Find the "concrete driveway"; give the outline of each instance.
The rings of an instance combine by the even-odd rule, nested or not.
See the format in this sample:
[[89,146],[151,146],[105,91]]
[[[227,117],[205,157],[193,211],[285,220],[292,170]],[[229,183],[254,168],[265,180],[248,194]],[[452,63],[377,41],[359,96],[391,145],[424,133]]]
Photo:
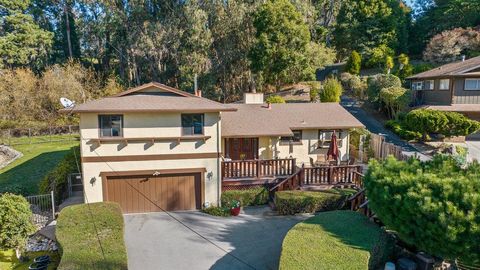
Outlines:
[[467,140],[466,143],[468,150],[468,155],[467,159],[470,163],[471,162],[474,160],[480,161],[480,141]]
[[[210,216],[200,212],[184,212],[170,213],[178,221],[164,213],[156,213],[125,215],[125,235],[128,257],[128,265],[130,270],[170,269],[278,269],[278,263],[280,255],[282,242],[289,229],[299,222],[309,217],[309,215],[297,216],[276,216],[266,207],[250,208],[238,217],[223,218]],[[180,223],[182,223],[191,228],[191,230]],[[229,251],[231,255],[224,252]]]

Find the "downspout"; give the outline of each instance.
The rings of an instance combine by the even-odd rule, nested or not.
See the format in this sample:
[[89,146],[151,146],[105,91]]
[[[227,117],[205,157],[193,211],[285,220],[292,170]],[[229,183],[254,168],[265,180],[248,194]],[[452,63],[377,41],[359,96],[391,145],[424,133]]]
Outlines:
[[221,144],[220,132],[221,116],[221,112],[219,112],[219,117],[217,125],[217,183],[217,205],[221,207],[220,194],[220,192],[222,181],[220,173],[220,155],[221,147],[220,142]]

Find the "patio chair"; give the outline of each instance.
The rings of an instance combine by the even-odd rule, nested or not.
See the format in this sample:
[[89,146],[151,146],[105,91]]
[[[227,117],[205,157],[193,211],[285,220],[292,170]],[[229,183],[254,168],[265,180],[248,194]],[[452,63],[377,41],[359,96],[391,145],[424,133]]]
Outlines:
[[312,167],[315,167],[315,163],[312,157],[309,158],[310,162],[310,166]]
[[327,165],[328,163],[328,162],[327,158],[325,154],[318,154],[317,157],[316,165]]

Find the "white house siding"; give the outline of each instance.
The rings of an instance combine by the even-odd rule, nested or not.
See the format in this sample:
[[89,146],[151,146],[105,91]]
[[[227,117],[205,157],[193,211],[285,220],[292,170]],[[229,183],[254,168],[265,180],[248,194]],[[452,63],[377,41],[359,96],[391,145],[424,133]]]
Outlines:
[[[98,121],[98,113],[83,113],[80,120],[81,140],[81,147],[82,157],[101,157],[138,155],[183,154],[218,153],[220,149],[221,128],[218,113],[205,113],[205,124],[204,135],[212,137],[205,141],[201,140],[195,141],[183,141],[179,144],[175,141],[156,141],[153,145],[146,141],[128,142],[128,146],[121,142],[110,142],[97,145],[91,139],[99,138]],[[219,158],[205,158],[201,159],[193,158],[191,159],[166,160],[125,161],[119,162],[83,162],[82,167],[84,179],[84,188],[87,202],[98,202],[103,200],[101,172],[110,172],[142,170],[185,169],[198,168],[205,168],[205,202],[217,203],[220,176]],[[124,138],[167,137],[176,137],[181,136],[181,113],[124,113],[123,118],[123,125]]]

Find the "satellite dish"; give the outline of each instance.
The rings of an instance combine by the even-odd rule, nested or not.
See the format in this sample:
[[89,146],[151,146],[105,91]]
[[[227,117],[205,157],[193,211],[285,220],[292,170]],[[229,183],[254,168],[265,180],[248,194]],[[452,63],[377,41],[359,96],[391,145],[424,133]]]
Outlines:
[[75,102],[68,99],[64,97],[61,97],[60,100],[60,102],[64,108],[70,108],[74,107],[75,103]]

